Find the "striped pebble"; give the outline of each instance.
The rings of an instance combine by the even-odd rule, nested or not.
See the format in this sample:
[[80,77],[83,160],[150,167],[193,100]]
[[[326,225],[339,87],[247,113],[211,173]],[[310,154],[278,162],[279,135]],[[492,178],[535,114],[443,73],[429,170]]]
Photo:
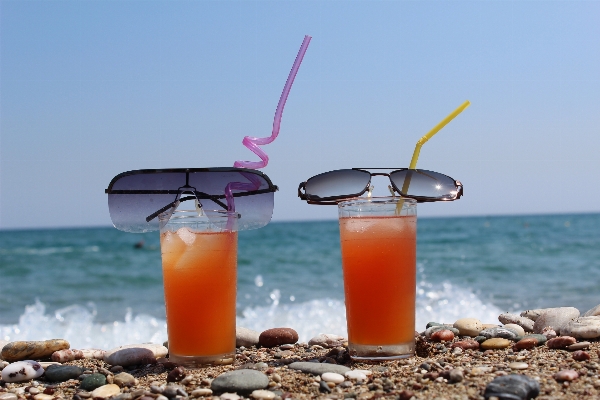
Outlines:
[[332,382],[336,384],[342,383],[345,379],[343,375],[336,373],[328,372],[321,374],[321,379],[326,382]]

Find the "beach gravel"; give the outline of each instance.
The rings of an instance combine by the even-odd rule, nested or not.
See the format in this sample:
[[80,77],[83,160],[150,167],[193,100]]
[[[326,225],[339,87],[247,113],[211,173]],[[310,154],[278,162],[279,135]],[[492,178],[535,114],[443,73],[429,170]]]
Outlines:
[[[71,366],[83,369],[81,376],[63,381],[52,381],[45,375],[21,382],[0,381],[0,400],[93,400],[98,393],[92,394],[97,387],[109,385],[111,400],[184,400],[188,398],[202,400],[263,398],[284,399],[343,399],[482,400],[496,397],[500,399],[572,400],[600,398],[600,341],[592,339],[575,341],[586,350],[569,351],[569,347],[551,348],[540,340],[534,347],[520,349],[511,340],[509,347],[489,349],[478,348],[470,337],[458,335],[450,341],[436,342],[427,337],[423,332],[416,337],[416,356],[406,359],[376,363],[353,362],[348,356],[346,341],[332,347],[299,343],[272,348],[252,346],[237,349],[234,363],[197,369],[185,369],[182,379],[176,382],[168,382],[167,375],[179,366],[163,358],[156,362],[125,366],[112,366],[99,359],[82,359],[67,361],[61,366]],[[344,381],[327,378],[321,377],[326,371],[346,376]],[[517,397],[507,386],[518,386],[522,397]],[[0,361],[0,369],[10,368],[11,363]],[[119,374],[127,374],[126,383],[120,383]],[[98,381],[92,385],[88,380],[97,377]],[[240,376],[251,378],[239,381]]]

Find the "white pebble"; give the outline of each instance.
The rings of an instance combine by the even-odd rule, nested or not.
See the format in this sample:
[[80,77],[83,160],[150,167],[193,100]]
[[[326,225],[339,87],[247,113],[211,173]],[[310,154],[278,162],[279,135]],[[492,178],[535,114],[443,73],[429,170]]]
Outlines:
[[34,396],[33,397],[34,400],[50,400],[54,398],[54,397],[55,396],[46,394],[42,393],[39,393],[41,394],[37,394]]
[[326,382],[332,382],[336,384],[338,384],[344,381],[346,379],[341,374],[329,372],[326,372],[321,375],[322,380]]
[[345,375],[348,379],[360,381],[366,381],[367,379],[367,375],[363,372],[359,370],[353,370],[346,372]]
[[256,399],[262,399],[267,400],[274,399],[275,397],[275,393],[271,391],[260,389],[262,390],[254,390],[251,394],[250,396]]
[[2,369],[1,374],[1,378],[6,382],[21,382],[26,381],[40,377],[44,373],[44,369],[42,367],[38,362],[31,360],[25,360],[12,363]]
[[220,395],[220,399],[225,400],[239,400],[241,397],[235,393],[227,393],[227,392]]

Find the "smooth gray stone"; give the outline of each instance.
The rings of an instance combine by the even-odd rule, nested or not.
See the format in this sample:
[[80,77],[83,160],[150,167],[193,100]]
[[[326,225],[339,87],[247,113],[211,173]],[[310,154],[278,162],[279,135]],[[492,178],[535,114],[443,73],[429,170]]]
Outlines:
[[288,368],[303,371],[301,372],[310,373],[316,375],[320,375],[324,373],[329,372],[337,373],[343,375],[351,369],[341,365],[325,363],[303,362],[295,362],[288,365]]
[[483,330],[479,333],[480,336],[484,336],[488,339],[493,338],[503,338],[513,340],[519,335],[514,331],[506,328],[500,327],[494,327],[496,328],[491,328]]
[[79,377],[84,371],[84,369],[80,367],[71,365],[50,365],[45,371],[45,376],[46,380],[54,382],[62,382],[66,381],[70,379],[75,379]]
[[213,380],[211,384],[211,388],[215,393],[232,392],[236,392],[243,395],[250,394],[253,390],[265,389],[269,383],[269,378],[263,373],[255,370],[245,369],[223,373]]
[[102,374],[96,373],[94,374],[89,374],[82,380],[80,384],[80,388],[86,391],[92,391],[97,388],[106,384],[106,377]]
[[524,375],[517,374],[495,377],[486,387],[484,394],[485,399],[489,399],[491,397],[496,397],[503,400],[525,400],[532,399],[538,396],[540,391],[539,383],[535,380]]
[[573,307],[560,307],[558,308],[549,308],[540,310],[541,314],[536,320],[534,324],[533,331],[535,333],[542,333],[543,329],[549,326],[559,334],[561,334],[560,329],[572,319],[579,317],[580,313],[579,310]]
[[537,346],[543,345],[543,344],[547,342],[547,340],[548,340],[546,336],[541,334],[530,334],[526,335],[522,338],[534,338],[538,340],[538,342]]

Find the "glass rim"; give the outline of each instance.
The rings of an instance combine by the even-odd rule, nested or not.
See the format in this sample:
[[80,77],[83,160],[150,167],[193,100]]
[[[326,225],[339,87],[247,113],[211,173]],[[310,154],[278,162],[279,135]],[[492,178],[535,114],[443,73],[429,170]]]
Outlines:
[[360,197],[344,200],[337,203],[338,207],[347,207],[356,204],[374,203],[377,204],[396,204],[400,201],[402,201],[409,204],[409,205],[416,206],[418,202],[416,199],[399,196],[375,196],[371,197]]

